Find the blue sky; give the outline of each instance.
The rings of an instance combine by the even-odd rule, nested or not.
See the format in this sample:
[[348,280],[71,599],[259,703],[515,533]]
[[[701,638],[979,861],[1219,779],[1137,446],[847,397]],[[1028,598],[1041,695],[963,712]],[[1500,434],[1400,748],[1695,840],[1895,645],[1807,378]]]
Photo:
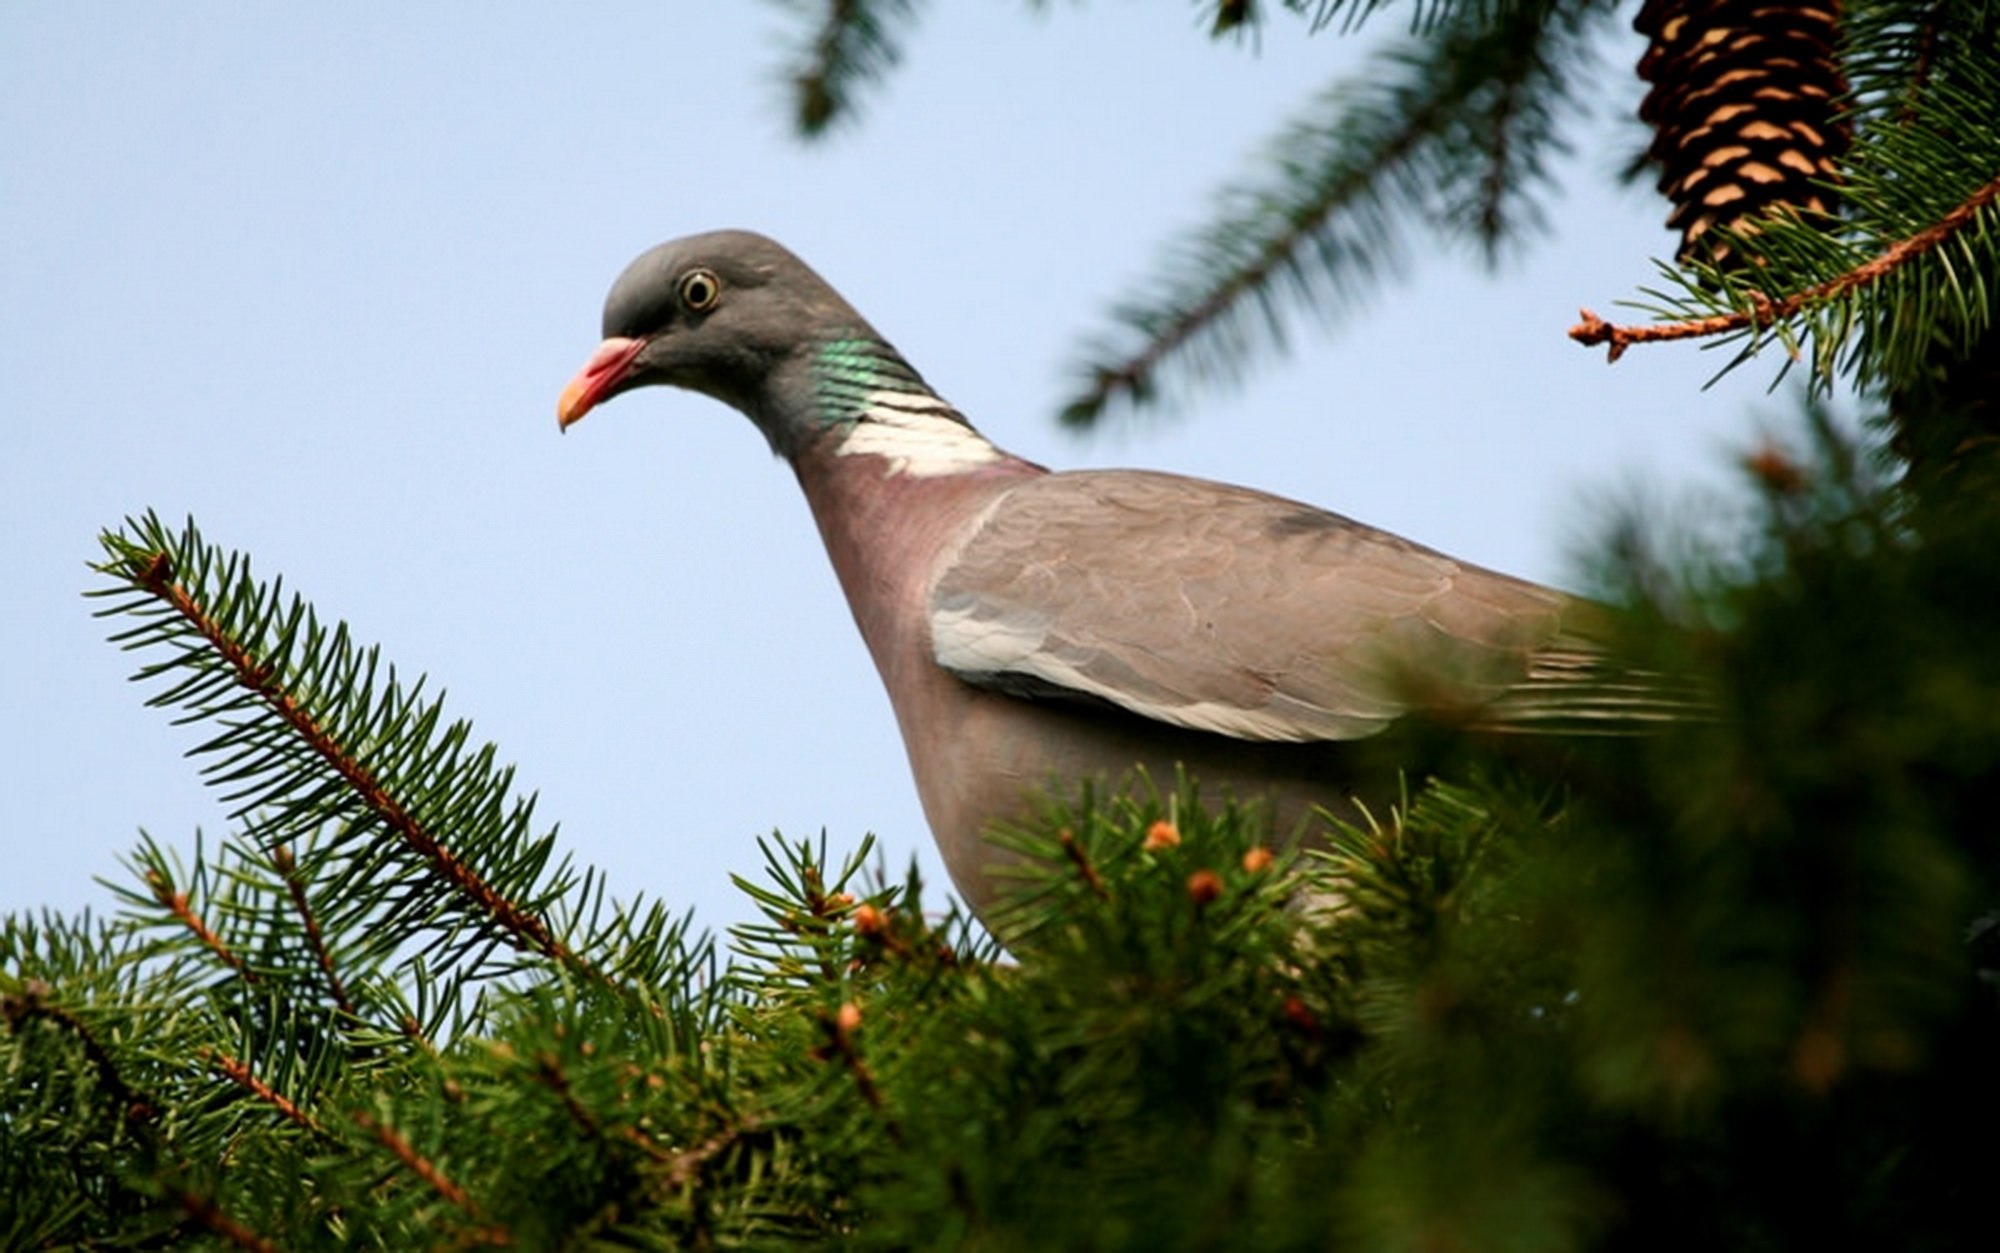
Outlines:
[[[573,855],[608,870],[615,892],[659,896],[715,926],[748,914],[727,876],[756,870],[753,836],[776,828],[850,847],[874,830],[896,872],[916,853],[942,888],[891,718],[792,482],[745,420],[696,395],[651,391],[622,398],[559,439],[555,395],[596,343],[602,294],[629,258],[659,240],[725,225],[764,230],[802,253],[997,443],[1053,466],[1140,464],[1251,484],[1331,507],[1488,566],[1575,587],[1578,549],[1610,499],[1711,490],[1773,402],[1762,367],[1701,390],[1720,360],[1682,346],[1636,351],[1612,369],[1562,336],[1581,303],[1610,315],[1671,248],[1662,204],[1611,179],[1636,132],[1608,121],[1584,132],[1548,237],[1495,275],[1443,251],[1327,335],[1302,327],[1293,356],[1238,392],[1201,397],[1182,418],[1075,438],[1053,423],[1073,345],[1277,126],[1359,51],[1279,17],[1257,47],[1209,44],[1188,7],[1105,2],[1086,6],[938,5],[861,123],[816,146],[792,138],[782,83],[785,15],[761,4],[203,6],[10,4],[0,9],[0,396],[9,419],[0,472],[0,837],[0,909],[97,904],[140,827],[182,849],[229,822],[182,755],[201,735],[150,709],[83,598],[98,530],[143,509],[187,515],[434,685],[512,762]],[[1599,116],[1630,113],[1635,35],[1605,48]]]

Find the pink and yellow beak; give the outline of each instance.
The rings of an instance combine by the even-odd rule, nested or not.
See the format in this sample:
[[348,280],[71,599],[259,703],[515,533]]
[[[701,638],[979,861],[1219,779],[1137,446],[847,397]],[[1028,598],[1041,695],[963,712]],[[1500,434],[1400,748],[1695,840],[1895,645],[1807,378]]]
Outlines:
[[629,372],[633,362],[646,345],[646,341],[638,338],[610,337],[601,343],[584,366],[563,390],[559,399],[557,413],[559,428],[565,430],[614,392]]

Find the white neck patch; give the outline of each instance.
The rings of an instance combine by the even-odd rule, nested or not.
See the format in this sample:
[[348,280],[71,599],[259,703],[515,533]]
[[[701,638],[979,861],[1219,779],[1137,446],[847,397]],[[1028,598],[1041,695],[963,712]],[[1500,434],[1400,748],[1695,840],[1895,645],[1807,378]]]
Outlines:
[[930,394],[890,390],[872,392],[837,450],[838,455],[875,455],[887,460],[886,474],[931,477],[958,473],[1002,460],[1002,452],[963,421],[949,404]]

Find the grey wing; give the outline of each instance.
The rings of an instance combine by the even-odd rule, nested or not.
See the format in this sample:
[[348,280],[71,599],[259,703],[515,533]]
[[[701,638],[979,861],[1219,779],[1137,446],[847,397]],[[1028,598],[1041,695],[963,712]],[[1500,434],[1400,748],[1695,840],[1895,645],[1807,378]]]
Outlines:
[[1064,473],[1031,480],[1001,497],[937,574],[928,598],[932,647],[938,663],[972,683],[1023,693],[1097,699],[1173,725],[1256,741],[1351,740],[1371,735],[1415,708],[1471,714],[1514,702],[1527,721],[1591,665],[1591,650],[1563,634],[1563,618],[1581,604],[1554,591],[1469,565],[1334,514],[1262,493],[1179,476],[1130,471]]

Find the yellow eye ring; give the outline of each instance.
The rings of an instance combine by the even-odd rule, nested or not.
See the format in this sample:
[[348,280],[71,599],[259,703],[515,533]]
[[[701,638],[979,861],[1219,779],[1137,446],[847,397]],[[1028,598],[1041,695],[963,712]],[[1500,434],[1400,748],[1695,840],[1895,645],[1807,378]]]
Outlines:
[[691,312],[704,312],[714,307],[721,294],[721,284],[717,274],[707,269],[703,268],[689,271],[679,279],[678,291],[681,302]]

